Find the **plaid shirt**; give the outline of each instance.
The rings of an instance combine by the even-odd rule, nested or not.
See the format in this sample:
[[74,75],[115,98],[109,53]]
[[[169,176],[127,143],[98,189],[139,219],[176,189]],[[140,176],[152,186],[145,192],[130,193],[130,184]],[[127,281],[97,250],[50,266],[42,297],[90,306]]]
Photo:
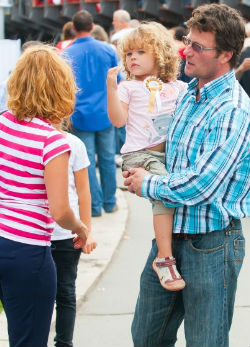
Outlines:
[[146,175],[143,181],[141,192],[145,198],[160,200],[168,207],[176,207],[174,222],[174,232],[195,234],[208,232],[225,228],[232,218],[239,218],[250,216],[250,107],[249,98],[237,82],[233,69],[231,71],[206,84],[200,91],[200,100],[196,102],[197,79],[192,80],[189,84],[187,92],[177,105],[176,110],[168,131],[166,149],[168,176]]

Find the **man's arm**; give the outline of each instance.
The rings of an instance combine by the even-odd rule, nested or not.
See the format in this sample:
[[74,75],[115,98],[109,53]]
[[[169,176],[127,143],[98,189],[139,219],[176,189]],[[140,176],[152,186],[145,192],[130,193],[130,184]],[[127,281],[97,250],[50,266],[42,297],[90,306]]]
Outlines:
[[129,190],[150,199],[162,200],[167,206],[176,207],[186,205],[190,205],[209,204],[221,195],[225,190],[236,169],[239,162],[248,152],[249,140],[250,133],[248,117],[234,110],[220,117],[215,117],[214,121],[203,143],[204,148],[203,155],[197,156],[195,163],[180,173],[172,173],[166,176],[148,175],[147,172],[136,169],[129,173],[129,177],[125,180],[125,184],[129,186]]

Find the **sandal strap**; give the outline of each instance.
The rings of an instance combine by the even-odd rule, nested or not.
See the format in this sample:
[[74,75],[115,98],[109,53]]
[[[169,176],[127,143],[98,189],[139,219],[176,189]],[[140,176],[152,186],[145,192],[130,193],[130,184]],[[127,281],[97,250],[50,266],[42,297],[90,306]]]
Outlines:
[[156,261],[156,266],[161,267],[168,267],[176,264],[176,260],[174,259],[165,258],[165,261],[161,261],[161,262]]

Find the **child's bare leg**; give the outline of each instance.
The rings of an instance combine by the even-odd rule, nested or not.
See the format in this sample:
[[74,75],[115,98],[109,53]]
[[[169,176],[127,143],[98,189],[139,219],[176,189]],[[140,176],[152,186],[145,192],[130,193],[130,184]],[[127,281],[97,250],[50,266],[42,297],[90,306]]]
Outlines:
[[155,233],[156,240],[158,248],[158,254],[156,258],[153,263],[153,269],[157,274],[159,278],[161,284],[165,289],[173,291],[177,291],[183,289],[185,286],[185,281],[183,280],[176,267],[176,261],[172,254],[172,237],[173,215],[171,214],[154,214],[153,218]]
[[154,215],[153,217],[153,221],[156,240],[158,248],[158,253],[157,257],[162,258],[171,257],[172,255],[172,235],[173,219],[173,215],[169,214],[161,214],[159,215]]

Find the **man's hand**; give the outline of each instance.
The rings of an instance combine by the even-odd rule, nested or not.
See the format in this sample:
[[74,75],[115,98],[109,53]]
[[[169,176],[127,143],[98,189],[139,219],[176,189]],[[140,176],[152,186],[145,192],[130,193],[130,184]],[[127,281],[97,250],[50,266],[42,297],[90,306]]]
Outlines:
[[142,196],[141,191],[142,182],[145,176],[149,174],[145,169],[141,168],[133,168],[128,171],[125,171],[122,173],[124,178],[125,178],[124,185],[129,187],[128,188],[129,192],[134,193],[139,196]]

